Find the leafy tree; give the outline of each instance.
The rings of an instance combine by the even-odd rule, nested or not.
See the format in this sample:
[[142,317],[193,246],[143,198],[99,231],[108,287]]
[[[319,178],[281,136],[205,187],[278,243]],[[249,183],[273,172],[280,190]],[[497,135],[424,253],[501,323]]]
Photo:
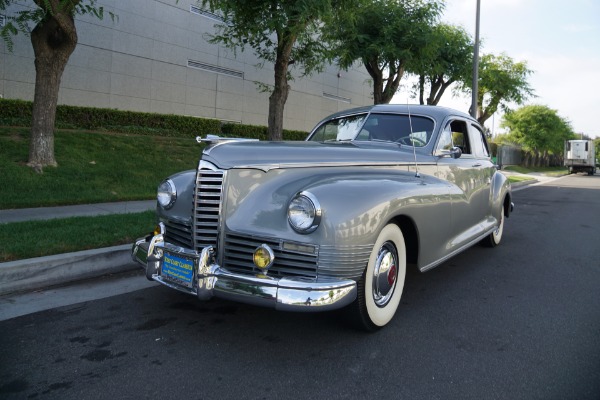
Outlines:
[[[36,77],[34,95],[32,123],[28,165],[41,173],[43,166],[57,166],[54,154],[54,124],[60,83],[64,69],[77,44],[78,38],[74,19],[75,15],[91,14],[102,20],[104,13],[103,7],[96,6],[96,0],[33,0],[35,7],[25,9],[7,17],[7,23],[2,27],[0,34],[11,51],[13,47],[12,36],[21,33],[30,35],[35,57]],[[10,6],[22,2],[22,0],[0,0],[0,11],[5,11]],[[30,24],[34,25],[34,30],[30,30]]]
[[561,156],[564,148],[564,141],[575,138],[575,135],[569,121],[559,116],[556,110],[543,105],[529,105],[504,115],[502,126],[509,129],[508,137],[513,141],[522,145],[525,150],[531,153],[541,154],[544,159],[550,154]]
[[374,104],[389,103],[398,89],[404,73],[409,65],[417,65],[430,49],[427,43],[432,33],[434,24],[442,11],[443,2],[432,0],[361,0],[357,8],[343,10],[337,23],[329,26],[329,36],[337,42],[336,50],[341,68],[347,68],[357,61],[362,61],[373,81]]
[[274,63],[274,82],[269,99],[268,133],[270,140],[281,140],[282,136],[284,107],[290,90],[289,82],[291,78],[290,67],[294,65],[302,69],[304,76],[321,70],[330,56],[327,45],[321,38],[320,33],[327,22],[331,20],[336,10],[348,8],[355,0],[255,0],[251,1],[229,0],[202,0],[202,7],[208,6],[212,12],[221,11],[225,22],[217,25],[218,31],[211,39],[211,43],[220,43],[234,50],[250,47],[261,61]]
[[[529,85],[527,78],[533,72],[527,68],[526,62],[514,62],[513,59],[504,54],[497,56],[490,54],[485,54],[480,58],[479,67],[479,76],[477,100],[478,106],[478,121],[482,124],[488,119],[500,108],[506,112],[510,110],[509,103],[523,104],[530,96],[534,96],[533,90]],[[459,83],[458,89],[471,94],[472,83],[471,79]]]
[[[418,88],[420,104],[437,105],[448,87],[457,81],[464,82],[470,79],[472,75],[473,41],[470,35],[461,27],[445,24],[439,24],[434,26],[430,37],[427,42],[428,51],[424,53],[424,57],[415,60],[409,68],[410,72],[419,76]],[[424,96],[426,86],[429,86],[429,95],[425,100]]]

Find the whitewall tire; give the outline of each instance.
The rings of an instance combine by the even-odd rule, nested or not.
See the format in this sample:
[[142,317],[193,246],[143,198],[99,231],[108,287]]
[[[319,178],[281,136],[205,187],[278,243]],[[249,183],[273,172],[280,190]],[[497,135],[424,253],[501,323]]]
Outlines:
[[495,247],[499,245],[502,239],[503,232],[504,228],[505,220],[504,210],[502,209],[500,212],[500,219],[498,227],[492,232],[488,236],[485,240],[484,244],[489,247]]
[[406,273],[406,247],[402,232],[395,224],[389,224],[383,228],[378,237],[371,253],[367,267],[358,285],[358,297],[355,303],[355,317],[360,327],[370,331],[374,331],[388,324],[394,316],[399,305],[403,290]]

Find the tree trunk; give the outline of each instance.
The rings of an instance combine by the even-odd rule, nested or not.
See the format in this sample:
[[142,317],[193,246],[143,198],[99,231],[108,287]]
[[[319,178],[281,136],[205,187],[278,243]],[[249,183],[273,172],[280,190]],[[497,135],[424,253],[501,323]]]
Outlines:
[[[379,63],[377,59],[371,59],[371,60],[363,58],[363,63],[369,74],[373,80],[373,96],[374,104],[387,104],[390,102],[397,91],[404,72],[404,68],[403,63],[400,63],[398,67],[387,62],[387,67],[380,68]],[[388,69],[388,78],[384,79],[383,70]]]
[[381,103],[377,104],[389,104],[395,94],[397,93],[404,70],[403,62],[399,62],[399,66],[395,66],[392,62],[388,62],[388,78],[384,89],[381,98]]
[[288,69],[291,62],[290,59],[293,46],[297,39],[297,35],[287,32],[277,32],[277,53],[274,68],[274,88],[269,98],[268,133],[269,140],[277,141],[281,141],[283,136],[283,125],[284,109],[290,89],[288,82]]
[[424,74],[420,74],[419,79],[419,103],[420,105],[424,105],[424,92],[425,78]]
[[280,141],[283,139],[283,127],[284,109],[288,96],[290,88],[287,79],[288,62],[285,60],[279,60],[279,57],[275,64],[275,82],[274,89],[269,98],[268,134],[269,140]]
[[57,166],[54,154],[54,127],[60,82],[65,67],[77,44],[77,34],[72,15],[58,14],[53,15],[47,14],[44,20],[39,23],[31,33],[31,41],[33,46],[35,57],[36,78],[33,107],[31,135],[28,165],[40,173],[44,166]]
[[373,80],[373,100],[375,105],[384,103],[382,98],[384,89],[383,78],[382,71],[378,68],[377,61],[368,60],[363,58],[363,63],[369,74]]
[[433,105],[437,105],[441,99],[441,98],[445,92],[445,90],[454,82],[453,78],[446,82],[443,82],[443,79],[441,79],[441,85],[435,90],[437,90],[437,94],[431,96],[433,99],[430,103],[428,99],[428,104]]

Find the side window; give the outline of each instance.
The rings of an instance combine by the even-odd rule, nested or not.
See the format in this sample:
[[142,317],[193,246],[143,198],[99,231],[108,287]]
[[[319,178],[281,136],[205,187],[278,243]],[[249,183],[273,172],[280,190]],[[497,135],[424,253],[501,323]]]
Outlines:
[[465,121],[456,120],[449,123],[452,139],[453,146],[459,147],[462,151],[462,154],[472,154],[471,144],[470,144],[467,125]]
[[489,157],[489,151],[485,137],[484,133],[480,128],[475,125],[471,125],[471,130],[472,146],[473,154],[478,157]]
[[310,140],[317,141],[335,140],[337,136],[337,125],[331,124],[328,124],[320,126]]
[[437,150],[451,150],[452,146],[452,137],[450,128],[450,124],[448,124],[441,133],[440,136],[436,149]]

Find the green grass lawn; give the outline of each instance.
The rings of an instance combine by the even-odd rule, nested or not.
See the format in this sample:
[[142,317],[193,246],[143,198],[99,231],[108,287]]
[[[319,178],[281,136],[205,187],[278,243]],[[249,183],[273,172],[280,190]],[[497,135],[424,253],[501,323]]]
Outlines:
[[[169,175],[183,170],[196,168],[202,147],[193,139],[167,138],[143,135],[132,135],[58,130],[55,135],[55,154],[58,164],[58,168],[46,167],[41,175],[26,166],[29,143],[29,128],[0,127],[0,209],[4,209],[149,199],[155,199],[157,185]],[[153,229],[155,222],[154,211],[144,213],[72,218],[0,224],[0,262],[111,246],[133,242],[136,238],[144,236]]]
[[105,247],[133,243],[137,238],[145,236],[153,230],[156,218],[153,210],[141,213],[120,214],[91,217],[78,217],[40,221],[31,221],[6,224],[0,224],[0,262],[10,261]]
[[2,180],[0,187],[0,209],[20,208],[148,199],[154,198],[158,184],[166,177],[176,172],[189,169],[195,169],[200,155],[201,147],[194,139],[167,138],[154,136],[116,134],[58,130],[55,134],[55,155],[59,167],[46,167],[41,175],[26,166],[29,146],[29,128],[0,127],[0,173]]
[[536,173],[540,173],[547,176],[559,176],[563,175],[568,174],[568,169],[565,167],[545,167],[527,168],[519,166],[506,166],[504,170],[517,172],[523,174]]
[[513,175],[507,177],[509,182],[512,183],[522,182],[527,181],[532,181],[536,179],[534,177]]

